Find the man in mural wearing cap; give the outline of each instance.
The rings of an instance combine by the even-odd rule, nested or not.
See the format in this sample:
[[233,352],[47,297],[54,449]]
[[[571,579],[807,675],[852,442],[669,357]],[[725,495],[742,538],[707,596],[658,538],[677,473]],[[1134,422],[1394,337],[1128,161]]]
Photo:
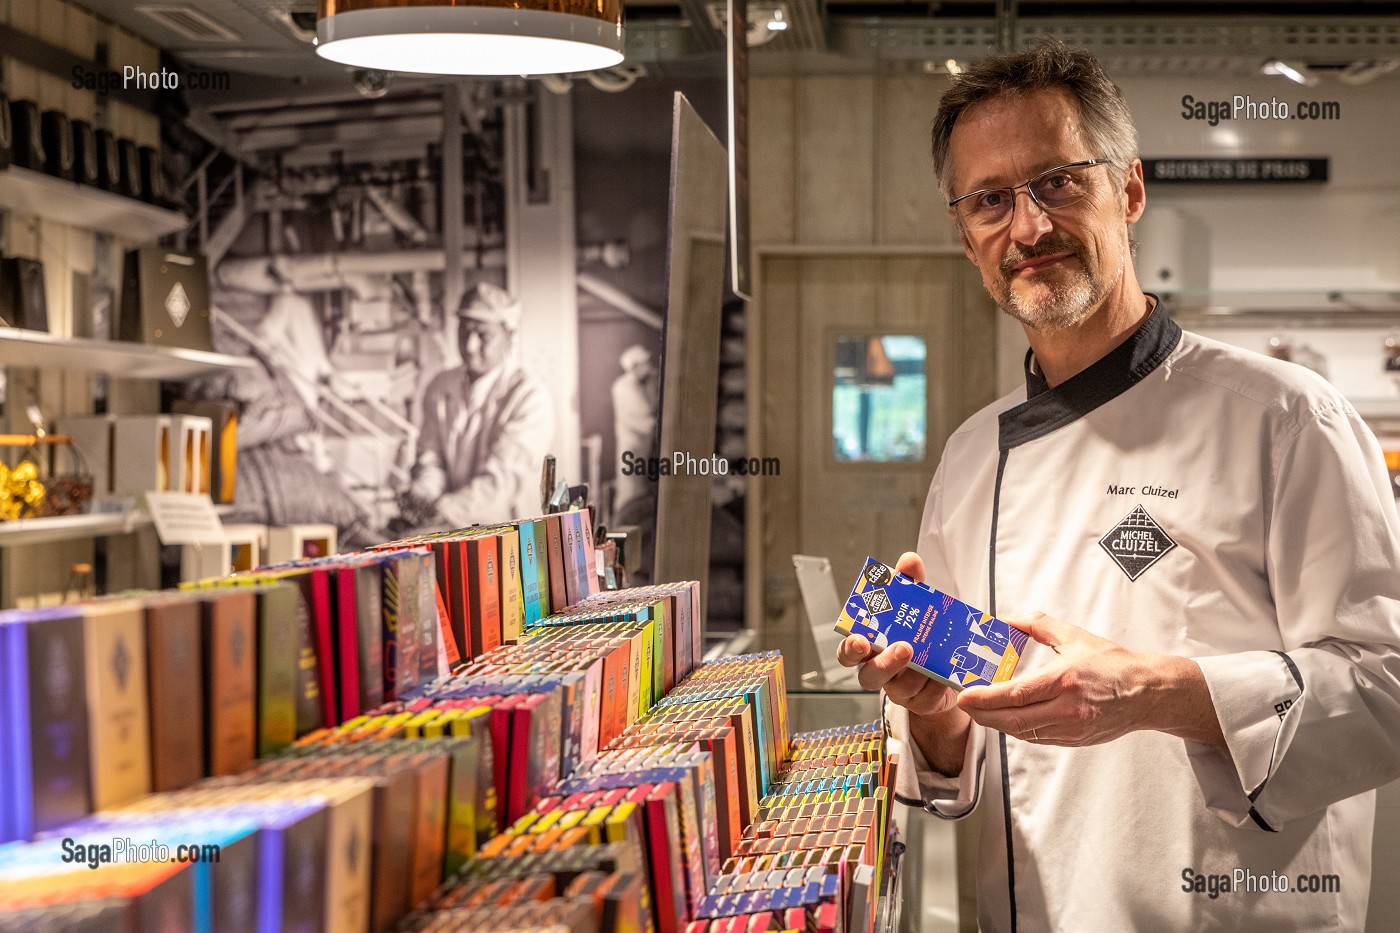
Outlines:
[[406,523],[415,526],[457,527],[529,516],[540,512],[538,481],[542,461],[548,451],[555,432],[554,407],[546,386],[514,360],[512,352],[523,308],[515,297],[491,283],[481,283],[466,291],[458,309],[458,344],[463,364],[440,373],[425,389],[422,426],[413,481],[402,502]]

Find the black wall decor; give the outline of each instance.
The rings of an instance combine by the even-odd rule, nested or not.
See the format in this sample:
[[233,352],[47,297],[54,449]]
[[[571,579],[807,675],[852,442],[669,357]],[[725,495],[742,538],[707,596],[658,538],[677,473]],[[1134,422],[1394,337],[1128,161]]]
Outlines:
[[119,180],[117,188],[118,193],[135,198],[142,198],[143,192],[139,151],[135,142],[127,139],[119,139],[117,144],[120,168]]
[[40,116],[36,104],[32,101],[21,100],[12,102],[10,106],[13,133],[12,164],[38,171],[44,171],[45,163]]
[[208,351],[212,348],[208,265],[205,256],[195,253],[182,253],[157,246],[128,251],[125,259],[119,332],[119,339],[150,344]]
[[8,325],[27,329],[47,332],[48,328],[46,295],[42,261],[24,258],[10,257],[0,260],[0,316]]
[[12,160],[13,132],[10,111],[10,103],[7,96],[0,94],[0,171],[10,165]]
[[97,185],[99,181],[99,164],[95,130],[90,122],[75,119],[71,124],[74,156],[73,179],[87,185]]
[[71,124],[69,118],[63,113],[56,110],[46,110],[41,117],[41,131],[45,160],[44,169],[48,174],[66,180],[74,180],[74,151]]
[[97,160],[97,184],[102,189],[115,192],[121,188],[121,162],[117,138],[108,130],[96,130],[95,141]]
[[168,202],[164,179],[163,168],[159,150],[152,147],[139,147],[138,154],[140,165],[140,182],[143,199],[151,203],[163,205]]

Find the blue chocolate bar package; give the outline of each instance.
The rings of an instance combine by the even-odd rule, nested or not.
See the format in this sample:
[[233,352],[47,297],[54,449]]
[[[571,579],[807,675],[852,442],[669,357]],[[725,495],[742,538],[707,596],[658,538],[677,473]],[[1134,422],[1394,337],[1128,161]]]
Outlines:
[[861,635],[879,648],[903,641],[914,649],[910,665],[931,678],[959,690],[976,685],[986,685],[1010,679],[1025,648],[1028,636],[1005,622],[900,573],[884,563],[869,558],[836,623],[838,633]]

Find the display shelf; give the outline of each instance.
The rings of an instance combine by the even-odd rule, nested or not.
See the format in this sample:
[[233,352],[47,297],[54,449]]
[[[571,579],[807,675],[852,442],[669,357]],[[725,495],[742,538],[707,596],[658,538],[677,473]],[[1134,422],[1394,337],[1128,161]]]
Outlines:
[[186,218],[178,212],[150,205],[139,200],[53,177],[14,165],[0,172],[0,207],[78,227],[105,233],[136,242],[146,242],[183,229],[187,224]]
[[1400,288],[1367,288],[1346,290],[1304,289],[1191,289],[1163,290],[1160,295],[1164,305],[1177,320],[1233,326],[1261,325],[1320,326],[1392,326],[1400,316]]
[[134,512],[71,515],[29,519],[0,523],[0,547],[41,544],[125,534],[150,525],[151,521],[148,512]]
[[1362,417],[1369,420],[1400,420],[1400,398],[1354,398],[1350,400],[1353,406]]
[[46,368],[107,373],[121,378],[180,380],[221,371],[256,368],[257,364],[251,359],[210,352],[115,341],[60,337],[37,331],[9,328],[0,330],[0,365]]
[[1216,298],[1234,300],[1241,298],[1256,299],[1260,301],[1291,299],[1302,299],[1319,303],[1357,302],[1394,303],[1400,295],[1400,285],[1378,284],[1360,287],[1338,288],[1310,287],[1305,288],[1215,287],[1166,287],[1149,289],[1164,297],[1203,299]]
[[[0,523],[0,548],[24,545],[34,545],[126,534],[152,525],[150,513],[143,509],[109,513],[93,513],[26,519]],[[235,507],[231,505],[216,505],[215,509],[221,515],[231,514]]]

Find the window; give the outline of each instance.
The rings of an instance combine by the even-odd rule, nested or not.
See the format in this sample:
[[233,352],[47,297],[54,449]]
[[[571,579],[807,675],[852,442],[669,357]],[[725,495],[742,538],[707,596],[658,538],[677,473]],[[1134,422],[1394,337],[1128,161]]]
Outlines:
[[927,434],[926,425],[926,346],[923,338],[910,335],[845,335],[836,337],[832,415],[834,455],[837,462],[911,462],[924,460]]

